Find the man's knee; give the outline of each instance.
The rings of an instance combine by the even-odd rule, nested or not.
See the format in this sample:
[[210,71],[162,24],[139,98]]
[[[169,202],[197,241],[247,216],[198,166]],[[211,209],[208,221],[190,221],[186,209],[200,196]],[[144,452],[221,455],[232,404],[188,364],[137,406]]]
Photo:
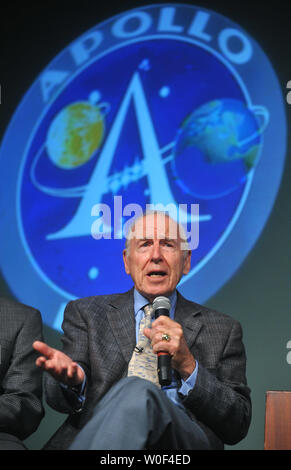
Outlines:
[[[131,376],[133,377],[127,377],[122,379],[115,384],[111,388],[97,405],[94,410],[94,414],[98,412],[101,409],[113,408],[117,411],[125,413],[130,412],[130,413],[149,410],[148,408],[156,405],[165,398],[164,395],[158,387],[150,381],[137,377]],[[140,406],[142,402],[143,406]]]
[[121,379],[115,384],[112,387],[107,393],[111,393],[113,394],[125,391],[125,389],[127,393],[141,393],[145,391],[148,391],[152,393],[160,393],[160,389],[156,385],[149,381],[139,377],[132,376],[130,377],[126,377]]
[[143,391],[148,391],[155,394],[159,394],[161,389],[156,386],[155,384],[149,381],[139,377],[131,376],[133,377],[127,377],[123,379],[125,386],[131,389],[131,387],[134,391],[145,392]]
[[154,397],[161,398],[162,396],[161,390],[156,385],[149,381],[138,377],[133,376],[121,379],[111,390],[113,395],[117,394],[119,397],[119,399],[123,399],[127,401],[130,406],[134,405],[134,403],[141,402],[148,397]]

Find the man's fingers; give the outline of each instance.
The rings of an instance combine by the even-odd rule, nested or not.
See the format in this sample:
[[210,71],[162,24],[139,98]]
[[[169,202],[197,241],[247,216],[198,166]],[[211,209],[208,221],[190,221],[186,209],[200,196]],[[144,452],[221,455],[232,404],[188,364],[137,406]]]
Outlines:
[[47,360],[44,356],[41,356],[37,358],[36,362],[35,362],[38,367],[44,368],[45,366],[45,364]]
[[68,379],[72,379],[77,377],[78,369],[78,365],[76,363],[72,362],[70,366],[68,368],[67,375]]
[[38,357],[35,363],[38,367],[42,368],[43,370],[48,372],[55,371],[56,369],[55,364],[50,360],[43,356],[39,356],[41,357]]
[[164,315],[162,315],[153,321],[152,326],[152,327],[156,327],[160,325],[162,326],[166,326],[170,327],[175,325],[177,323],[169,317]]
[[52,348],[45,343],[40,341],[35,341],[33,344],[33,348],[37,351],[43,356],[44,356],[49,359],[54,355],[55,350],[56,349]]
[[35,364],[43,370],[47,372],[54,377],[58,381],[71,386],[80,384],[84,380],[85,376],[83,369],[75,362],[71,358],[61,351],[50,347],[46,344],[40,341],[35,341],[33,344],[34,349],[42,354],[36,360]]
[[145,328],[143,332],[146,337],[150,339],[151,339],[151,336],[152,332],[151,328]]

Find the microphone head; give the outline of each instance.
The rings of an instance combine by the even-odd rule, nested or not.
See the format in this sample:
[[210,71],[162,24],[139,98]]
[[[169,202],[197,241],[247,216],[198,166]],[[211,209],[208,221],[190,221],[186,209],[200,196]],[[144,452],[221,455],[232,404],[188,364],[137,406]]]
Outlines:
[[154,312],[158,309],[165,309],[170,311],[171,305],[170,301],[167,297],[161,296],[155,298],[152,305],[153,305]]

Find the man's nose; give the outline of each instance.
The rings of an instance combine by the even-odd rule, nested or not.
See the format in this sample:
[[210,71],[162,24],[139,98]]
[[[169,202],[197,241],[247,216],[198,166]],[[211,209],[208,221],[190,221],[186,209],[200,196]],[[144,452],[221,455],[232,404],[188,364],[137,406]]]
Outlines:
[[151,255],[152,261],[157,262],[158,262],[162,260],[161,245],[160,247],[159,241],[158,241],[154,243],[152,247],[152,251]]

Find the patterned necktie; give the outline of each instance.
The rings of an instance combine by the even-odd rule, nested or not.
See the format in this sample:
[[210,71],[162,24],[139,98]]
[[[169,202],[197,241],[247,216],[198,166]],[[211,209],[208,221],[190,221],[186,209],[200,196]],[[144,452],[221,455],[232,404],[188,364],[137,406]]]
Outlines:
[[150,328],[153,309],[152,305],[149,304],[144,307],[144,316],[140,323],[138,338],[138,342],[135,348],[131,359],[128,366],[128,376],[137,376],[152,382],[160,388],[157,371],[157,355],[153,353],[152,349],[151,342],[143,333],[144,328]]

